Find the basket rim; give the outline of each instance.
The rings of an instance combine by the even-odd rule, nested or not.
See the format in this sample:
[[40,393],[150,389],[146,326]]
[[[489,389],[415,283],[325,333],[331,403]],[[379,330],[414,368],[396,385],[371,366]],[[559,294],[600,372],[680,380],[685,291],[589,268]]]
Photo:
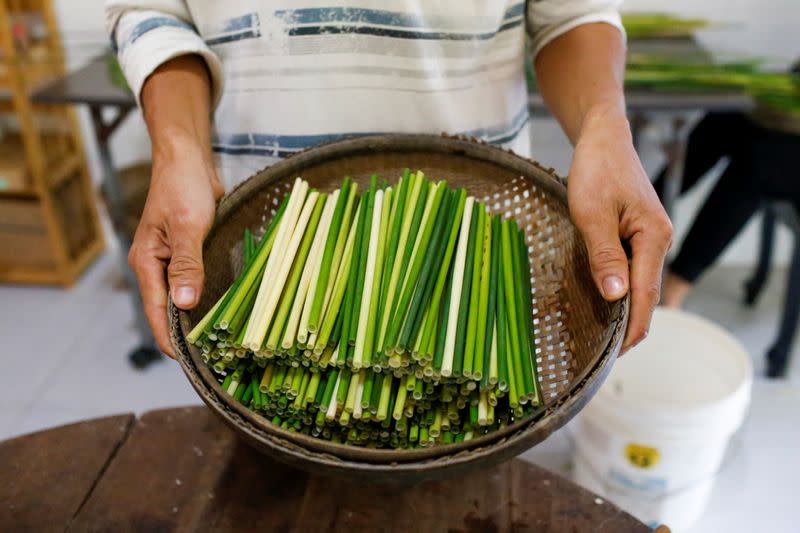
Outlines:
[[[538,443],[563,426],[590,401],[605,380],[621,347],[626,327],[624,322],[618,322],[615,328],[615,334],[603,351],[607,358],[598,359],[583,379],[570,389],[571,393],[560,397],[536,416],[531,415],[507,428],[515,428],[510,433],[486,442],[475,439],[471,447],[462,447],[464,443],[441,445],[428,449],[448,452],[433,456],[406,459],[406,455],[417,450],[374,450],[386,453],[382,461],[357,460],[325,451],[317,451],[279,435],[270,435],[263,424],[254,424],[227,406],[220,392],[207,387],[204,382],[190,379],[192,385],[209,408],[221,416],[222,420],[260,448],[265,445],[277,459],[289,463],[299,460],[305,463],[303,467],[316,466],[327,467],[329,474],[341,469],[364,474],[389,474],[401,476],[398,480],[402,481],[424,472],[435,470],[453,470],[488,458],[495,464],[521,453],[532,444]],[[187,376],[198,372],[198,364],[190,357],[180,357],[179,362]],[[179,318],[179,310],[170,303],[170,313],[174,324]],[[630,299],[621,300],[623,315],[627,316]],[[353,446],[335,445],[339,447],[358,448]],[[585,390],[585,395],[576,394]]]
[[[338,466],[382,468],[380,466],[419,465],[498,445],[508,446],[524,434],[533,435],[541,423],[553,421],[555,425],[548,434],[567,422],[580,407],[564,408],[588,383],[592,391],[584,400],[589,399],[599,385],[592,387],[592,377],[605,376],[603,369],[610,367],[621,346],[627,320],[629,302],[627,297],[618,303],[602,349],[582,371],[575,375],[565,390],[524,418],[502,429],[465,442],[409,450],[373,449],[332,443],[277,427],[264,417],[235,402],[223,393],[213,374],[186,343],[184,333],[189,326],[187,313],[176,308],[169,299],[170,327],[172,342],[184,371],[203,400],[229,423],[246,431],[249,437],[280,453],[299,455],[311,460],[333,461]],[[519,172],[520,177],[535,184],[566,205],[566,185],[553,170],[502,148],[472,139],[442,135],[393,134],[359,137],[337,141],[304,151],[283,160],[253,175],[227,194],[220,203],[213,227],[207,237],[207,241],[249,196],[277,180],[298,173],[304,166],[322,164],[346,154],[352,156],[372,153],[385,149],[396,152],[426,151],[471,158]]]

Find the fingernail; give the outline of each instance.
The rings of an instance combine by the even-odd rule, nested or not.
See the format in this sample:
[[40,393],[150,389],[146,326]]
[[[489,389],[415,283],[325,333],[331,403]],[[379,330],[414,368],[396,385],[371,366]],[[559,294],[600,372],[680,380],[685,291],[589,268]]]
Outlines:
[[623,281],[621,277],[612,275],[607,277],[603,280],[603,287],[604,295],[608,298],[617,298],[624,295],[625,290]]
[[196,292],[194,288],[188,287],[178,287],[174,292],[173,298],[176,305],[180,307],[189,306],[194,305],[196,297]]

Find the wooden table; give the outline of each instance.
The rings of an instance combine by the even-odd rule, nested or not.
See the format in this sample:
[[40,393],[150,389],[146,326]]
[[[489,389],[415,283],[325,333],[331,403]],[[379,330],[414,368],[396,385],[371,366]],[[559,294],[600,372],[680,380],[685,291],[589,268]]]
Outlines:
[[0,442],[0,531],[152,532],[171,531],[348,531],[419,531],[478,532],[504,531],[553,532],[648,532],[649,528],[615,506],[559,476],[520,460],[448,481],[422,483],[412,487],[380,486],[312,476],[277,463],[249,448],[203,406],[151,411],[138,418],[130,414],[86,421]]

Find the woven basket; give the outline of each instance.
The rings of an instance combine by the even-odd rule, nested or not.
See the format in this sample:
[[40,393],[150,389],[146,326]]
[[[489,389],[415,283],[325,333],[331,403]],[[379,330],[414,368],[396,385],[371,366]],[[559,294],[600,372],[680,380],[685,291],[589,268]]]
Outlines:
[[[585,247],[568,214],[565,186],[553,172],[502,149],[466,139],[416,135],[386,135],[345,140],[300,153],[251,177],[221,201],[214,226],[205,241],[206,284],[201,302],[193,312],[182,312],[170,304],[172,341],[186,375],[204,401],[248,442],[275,458],[316,473],[337,474],[398,482],[427,479],[463,472],[475,466],[497,464],[540,442],[574,416],[601,385],[621,345],[627,320],[628,300],[608,304],[600,297],[592,281]],[[338,444],[284,430],[236,402],[221,389],[195,347],[187,345],[184,336],[225,291],[242,265],[241,235],[245,226],[256,231],[272,218],[280,200],[288,193],[295,177],[301,176],[323,192],[337,188],[346,174],[364,187],[375,171],[393,183],[406,167],[422,170],[430,179],[446,179],[450,187],[464,187],[469,194],[486,203],[492,211],[511,214],[525,230],[532,268],[533,308],[538,373],[545,404],[530,416],[496,432],[466,442],[409,450],[369,449]]]

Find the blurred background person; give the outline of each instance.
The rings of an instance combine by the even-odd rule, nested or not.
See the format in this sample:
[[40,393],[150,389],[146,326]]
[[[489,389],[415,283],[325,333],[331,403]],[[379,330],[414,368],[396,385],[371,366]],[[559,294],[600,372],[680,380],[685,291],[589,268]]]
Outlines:
[[[676,256],[665,275],[662,302],[667,307],[680,308],[697,280],[719,257],[756,213],[765,199],[787,200],[800,208],[800,180],[797,176],[797,155],[800,151],[800,134],[788,133],[769,129],[755,122],[746,113],[709,113],[693,130],[688,140],[681,192],[685,193],[724,158],[728,158],[727,166],[695,218]],[[661,196],[665,179],[666,168],[657,177],[655,187]],[[800,73],[800,61],[791,69],[794,74]]]

